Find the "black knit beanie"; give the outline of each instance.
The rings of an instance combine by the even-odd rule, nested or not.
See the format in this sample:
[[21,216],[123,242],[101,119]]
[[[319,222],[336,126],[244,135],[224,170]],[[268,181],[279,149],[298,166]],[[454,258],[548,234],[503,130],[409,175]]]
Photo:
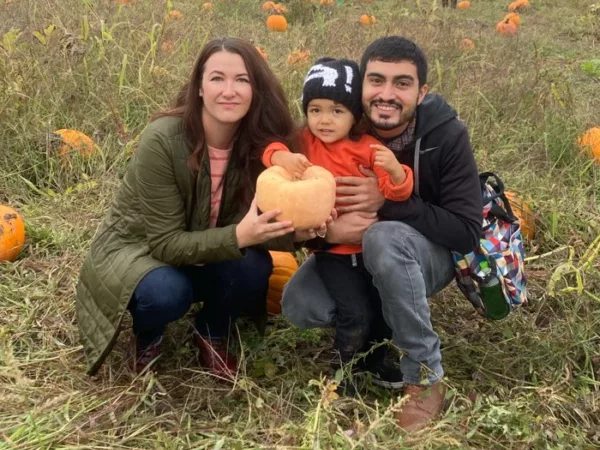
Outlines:
[[320,58],[310,69],[305,77],[302,96],[302,103],[304,114],[306,115],[309,102],[314,99],[328,99],[344,105],[350,110],[356,121],[359,121],[362,115],[362,105],[361,101],[362,89],[362,84],[359,73],[359,68],[357,63],[346,59]]

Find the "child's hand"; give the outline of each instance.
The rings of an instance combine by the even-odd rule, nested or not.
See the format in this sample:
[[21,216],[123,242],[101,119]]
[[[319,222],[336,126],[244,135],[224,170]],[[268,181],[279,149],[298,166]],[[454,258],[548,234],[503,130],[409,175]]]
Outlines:
[[394,184],[399,185],[403,183],[406,178],[406,174],[401,164],[391,150],[384,146],[379,144],[373,144],[369,146],[375,149],[375,160],[374,165],[383,168],[390,176]]
[[288,151],[275,151],[271,157],[271,163],[282,167],[288,171],[295,178],[300,178],[303,176],[305,169],[313,165],[308,160],[305,155],[297,153],[292,153]]

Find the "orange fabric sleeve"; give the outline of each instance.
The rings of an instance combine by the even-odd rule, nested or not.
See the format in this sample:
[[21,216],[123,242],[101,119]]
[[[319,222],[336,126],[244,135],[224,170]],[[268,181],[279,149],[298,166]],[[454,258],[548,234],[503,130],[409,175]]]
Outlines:
[[272,166],[271,159],[272,155],[277,151],[286,151],[290,152],[289,148],[284,144],[280,142],[273,142],[266,147],[261,158],[263,165],[268,168]]
[[405,181],[402,184],[398,185],[393,184],[390,175],[384,170],[379,167],[375,167],[375,172],[378,177],[379,188],[386,199],[397,201],[405,201],[411,196],[414,185],[414,178],[412,169],[406,165],[402,164],[404,170],[406,175]]

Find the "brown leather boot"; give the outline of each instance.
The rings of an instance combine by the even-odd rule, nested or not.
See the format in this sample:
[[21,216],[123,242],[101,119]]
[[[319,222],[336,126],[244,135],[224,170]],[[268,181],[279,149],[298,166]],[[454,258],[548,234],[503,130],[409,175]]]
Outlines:
[[444,402],[447,389],[440,381],[430,386],[425,386],[405,384],[404,390],[404,394],[410,397],[407,402],[403,405],[401,410],[396,415],[396,419],[399,426],[407,432],[416,431],[423,429],[433,420],[439,416],[443,409]]

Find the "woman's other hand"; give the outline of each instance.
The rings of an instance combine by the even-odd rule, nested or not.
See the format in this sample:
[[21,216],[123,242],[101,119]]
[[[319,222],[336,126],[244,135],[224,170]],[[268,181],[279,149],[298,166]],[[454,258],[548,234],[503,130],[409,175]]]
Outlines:
[[291,221],[269,222],[277,217],[281,213],[278,209],[265,212],[259,216],[255,196],[248,212],[236,227],[236,236],[239,248],[243,248],[262,243],[271,239],[285,235],[294,231]]

